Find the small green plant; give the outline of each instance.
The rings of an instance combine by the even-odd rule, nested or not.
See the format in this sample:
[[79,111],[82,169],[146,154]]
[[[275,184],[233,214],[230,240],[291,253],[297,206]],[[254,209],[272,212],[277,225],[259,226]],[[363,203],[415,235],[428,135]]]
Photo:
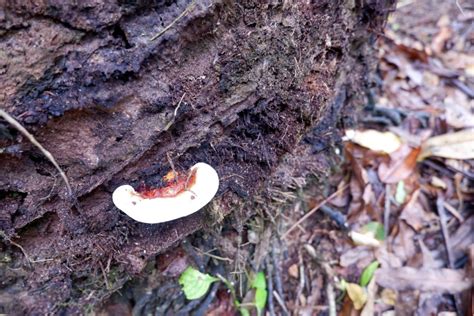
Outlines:
[[265,274],[262,272],[258,272],[255,276],[250,286],[250,289],[255,291],[254,301],[250,304],[242,304],[237,298],[233,285],[225,278],[219,275],[215,277],[211,275],[202,273],[192,267],[189,267],[180,275],[179,282],[187,299],[192,300],[198,299],[204,296],[208,291],[212,283],[220,280],[224,283],[231,293],[234,305],[238,309],[242,316],[249,316],[250,313],[247,307],[255,307],[259,316],[262,315],[266,304],[268,293],[266,287],[266,283]]
[[375,272],[379,266],[379,262],[377,261],[373,261],[375,262],[370,263],[363,271],[360,277],[360,285],[363,287],[367,286],[370,282]]
[[198,299],[204,296],[208,291],[211,284],[219,279],[208,274],[204,274],[197,270],[192,267],[188,267],[181,275],[179,279],[179,283],[182,287],[183,291],[185,295],[188,300],[193,300]]
[[251,287],[255,289],[255,300],[254,298],[255,305],[257,309],[258,315],[262,315],[264,308],[266,304],[268,293],[266,287],[266,281],[265,276],[263,272],[258,272],[255,277],[252,283]]

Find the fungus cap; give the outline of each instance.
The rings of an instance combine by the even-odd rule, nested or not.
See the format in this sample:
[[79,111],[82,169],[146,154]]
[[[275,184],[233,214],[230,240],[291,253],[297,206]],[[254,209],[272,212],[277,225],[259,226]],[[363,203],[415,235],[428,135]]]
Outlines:
[[202,208],[209,202],[210,202],[217,192],[219,185],[219,180],[218,175],[215,169],[206,163],[198,163],[190,168],[190,173],[194,173],[195,178],[187,189],[180,192],[176,195],[171,197],[167,197],[145,198],[130,185],[123,185],[119,187],[113,192],[112,199],[115,206],[130,217],[139,222],[151,224],[166,222],[190,215]]

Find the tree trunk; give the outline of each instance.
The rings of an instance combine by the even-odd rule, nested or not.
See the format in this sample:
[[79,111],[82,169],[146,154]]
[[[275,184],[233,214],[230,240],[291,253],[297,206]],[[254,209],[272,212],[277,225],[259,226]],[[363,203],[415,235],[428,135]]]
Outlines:
[[[74,196],[70,197],[58,172],[39,150],[5,121],[0,121],[0,225],[3,241],[0,245],[1,260],[0,313],[77,311],[102,299],[121,286],[129,276],[141,271],[148,260],[191,232],[217,221],[272,186],[291,188],[295,179],[304,180],[307,175],[324,172],[328,162],[324,152],[337,138],[337,124],[350,124],[356,108],[364,103],[374,60],[372,47],[393,1],[280,1],[181,0],[135,1],[89,0],[66,4],[55,0],[17,2],[0,0],[0,103],[2,108],[18,120],[55,158],[69,178]],[[183,170],[200,161],[209,163],[218,171],[221,181],[217,196],[207,208],[188,217],[164,224],[150,225],[134,222],[113,206],[110,193],[120,184],[155,186],[170,167],[170,161],[178,168]],[[102,275],[104,270],[116,273],[108,289],[92,283],[92,276]]]

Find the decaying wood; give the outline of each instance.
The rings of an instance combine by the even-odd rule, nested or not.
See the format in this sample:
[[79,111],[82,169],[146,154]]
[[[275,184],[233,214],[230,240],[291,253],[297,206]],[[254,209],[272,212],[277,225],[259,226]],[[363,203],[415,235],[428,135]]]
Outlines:
[[[0,250],[12,260],[1,264],[2,292],[0,296],[0,311],[36,312],[77,311],[96,303],[121,286],[130,276],[142,270],[147,260],[190,233],[230,212],[269,186],[291,186],[292,179],[322,172],[324,155],[314,155],[337,139],[335,125],[350,122],[354,107],[363,104],[373,64],[373,42],[391,6],[391,1],[250,1],[200,0],[190,7],[191,1],[115,1],[91,0],[65,4],[53,1],[0,1],[0,104],[3,109],[18,120],[55,158],[69,179],[80,208],[74,208],[64,187],[56,185],[57,173],[39,151],[5,122],[0,122],[0,228],[6,238]],[[139,224],[124,216],[111,203],[111,191],[123,183],[155,185],[170,167],[169,159],[179,169],[185,169],[199,161],[207,162],[217,169],[222,180],[218,196],[208,209],[178,221],[159,225]],[[31,258],[49,258],[53,260],[22,267],[26,259],[8,240],[20,245]]]

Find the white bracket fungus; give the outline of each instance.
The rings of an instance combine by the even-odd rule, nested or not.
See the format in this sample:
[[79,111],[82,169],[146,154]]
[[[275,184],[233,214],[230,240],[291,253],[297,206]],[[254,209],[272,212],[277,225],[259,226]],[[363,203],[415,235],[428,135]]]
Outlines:
[[168,184],[166,187],[142,192],[137,192],[131,185],[123,185],[119,187],[113,192],[112,198],[114,205],[130,217],[139,222],[151,224],[166,222],[190,215],[202,208],[215,196],[219,186],[219,180],[218,175],[215,169],[206,163],[198,163],[191,167],[187,175],[182,175],[172,171],[163,178]]

